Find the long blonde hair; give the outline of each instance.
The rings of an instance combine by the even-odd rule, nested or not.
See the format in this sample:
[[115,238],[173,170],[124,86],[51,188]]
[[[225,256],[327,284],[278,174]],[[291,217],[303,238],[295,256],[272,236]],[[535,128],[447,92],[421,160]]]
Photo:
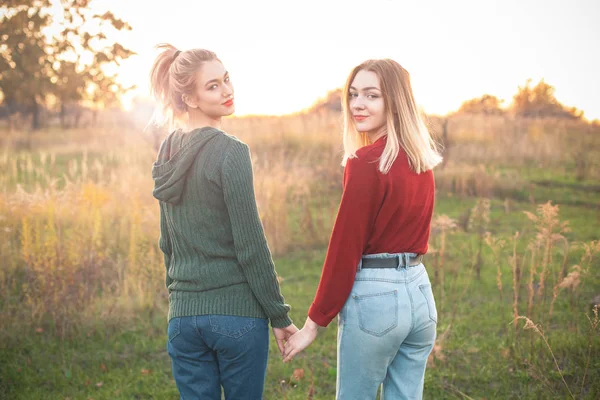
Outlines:
[[191,95],[196,87],[196,73],[204,62],[215,60],[220,61],[214,52],[203,49],[194,49],[181,51],[166,42],[155,47],[162,50],[155,60],[150,73],[151,93],[159,104],[152,117],[149,124],[161,125],[168,122],[170,129],[178,121],[184,120],[187,115],[187,106],[181,97],[185,94]]
[[349,105],[349,90],[357,73],[362,70],[374,72],[378,76],[385,105],[387,124],[387,142],[379,162],[379,170],[385,174],[389,171],[401,148],[406,152],[411,169],[417,173],[425,172],[433,168],[442,161],[435,142],[431,136],[422,118],[413,95],[409,73],[399,64],[395,61],[390,59],[368,60],[355,67],[349,75],[342,94],[342,106],[344,119],[343,130],[344,155],[342,165],[345,166],[348,159],[356,157],[356,151],[367,143],[367,135],[356,130]]

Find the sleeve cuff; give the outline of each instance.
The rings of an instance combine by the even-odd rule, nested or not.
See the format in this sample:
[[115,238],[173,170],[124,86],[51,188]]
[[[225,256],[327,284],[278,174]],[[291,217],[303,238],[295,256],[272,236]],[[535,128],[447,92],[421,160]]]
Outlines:
[[271,326],[274,328],[284,328],[289,326],[293,323],[292,321],[287,314],[283,317],[278,318],[274,319],[271,319]]
[[308,314],[309,317],[316,323],[320,326],[325,327],[327,327],[330,322],[331,322],[333,318],[329,317],[322,313],[316,308],[314,303],[313,303],[310,308]]

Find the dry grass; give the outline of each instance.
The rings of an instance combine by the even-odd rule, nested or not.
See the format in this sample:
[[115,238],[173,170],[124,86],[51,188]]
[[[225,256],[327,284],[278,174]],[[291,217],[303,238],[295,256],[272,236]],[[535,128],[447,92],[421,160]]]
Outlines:
[[[164,267],[157,247],[158,225],[156,201],[150,196],[152,185],[150,170],[155,155],[151,142],[143,137],[117,131],[98,131],[86,141],[84,131],[73,131],[72,142],[19,152],[7,146],[0,153],[0,232],[3,240],[0,251],[3,267],[0,272],[0,302],[4,317],[0,323],[1,334],[13,337],[29,327],[47,325],[60,336],[76,331],[79,322],[109,299],[123,306],[153,307],[164,295]],[[254,164],[257,202],[271,249],[276,256],[295,249],[323,246],[328,239],[338,199],[331,196],[331,191],[340,189],[341,168],[333,148],[333,141],[313,135],[308,143],[299,131],[289,135],[247,131],[237,134],[251,145]],[[109,318],[123,312],[119,307],[103,308],[103,317]],[[245,121],[243,126],[253,129],[253,122]],[[273,130],[280,122],[275,118]],[[42,132],[46,137],[54,132]]]
[[564,378],[563,374],[559,366],[553,351],[552,350],[542,329],[539,325],[537,325],[532,321],[528,318],[524,316],[518,316],[517,320],[524,319],[526,323],[523,329],[527,330],[530,329],[534,331],[541,337],[552,356],[555,365],[568,392],[571,398],[575,400],[575,398],[570,389]]
[[[12,339],[39,326],[64,337],[77,332],[80,321],[90,318],[106,321],[125,319],[140,309],[159,309],[164,302],[164,268],[158,248],[158,207],[151,195],[150,167],[155,157],[154,140],[137,132],[108,129],[91,132],[83,130],[52,139],[53,131],[38,133],[40,141],[24,152],[19,146],[25,134],[14,133],[3,140],[4,146],[0,152],[0,280],[0,339]],[[518,208],[511,199],[515,191],[522,190],[524,180],[513,168],[533,164],[537,167],[564,170],[564,165],[572,162],[574,179],[592,180],[599,177],[596,139],[589,144],[599,128],[584,128],[580,124],[549,121],[482,120],[453,117],[449,125],[448,163],[435,173],[438,194],[481,197],[462,224],[446,215],[434,216],[430,252],[439,313],[454,307],[444,327],[446,334],[455,321],[457,307],[471,286],[482,284],[478,278],[486,262],[495,268],[495,284],[499,292],[502,321],[527,319],[526,326],[542,336],[562,374],[542,329],[532,321],[550,324],[561,296],[568,296],[572,314],[578,313],[581,294],[593,271],[594,260],[600,252],[600,241],[572,245],[567,241],[568,224],[560,219],[559,207],[550,203],[540,205],[535,213],[527,213],[531,228],[508,238],[492,234],[491,199],[504,199],[503,212],[508,215]],[[341,145],[338,114],[300,114],[278,118],[251,117],[226,120],[225,129],[250,145],[254,164],[256,197],[269,244],[276,257],[300,249],[323,248],[327,243],[341,192]],[[468,254],[472,260],[467,282],[459,282],[457,268],[451,262]],[[588,359],[583,378],[587,375],[593,340],[598,331],[597,312],[591,323]],[[444,334],[440,336],[432,360],[439,365],[444,363]],[[566,262],[576,248],[584,253],[576,264]],[[584,155],[569,149],[586,147],[590,150]],[[519,335],[513,336],[513,348],[519,346]],[[527,354],[536,354],[532,340]],[[512,299],[507,281],[512,276]],[[437,119],[431,118],[430,125],[436,130]],[[474,242],[460,242],[470,234]],[[493,255],[486,257],[486,243]],[[582,137],[572,136],[576,130]]]
[[440,215],[433,218],[431,225],[432,237],[438,240],[434,242],[436,247],[430,247],[429,254],[435,254],[436,261],[433,265],[434,271],[434,278],[435,284],[441,288],[436,304],[439,310],[443,311],[445,304],[445,263],[447,255],[447,241],[448,237],[457,227],[457,221],[445,215]]

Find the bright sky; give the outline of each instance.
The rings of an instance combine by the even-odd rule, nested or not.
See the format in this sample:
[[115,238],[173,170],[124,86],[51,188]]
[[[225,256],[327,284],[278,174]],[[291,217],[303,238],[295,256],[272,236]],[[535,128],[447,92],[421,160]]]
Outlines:
[[297,1],[243,0],[198,0],[194,1],[174,0],[156,2],[137,0],[103,0],[93,2],[98,11],[110,10],[133,26],[133,31],[122,35],[121,42],[140,54],[124,62],[119,72],[124,83],[138,85],[136,95],[148,95],[148,73],[157,51],[152,47],[160,42],[168,42],[181,49],[201,47],[215,51],[230,72],[236,92],[236,114],[285,114],[306,108],[329,90],[342,86],[350,70],[365,59],[387,57],[395,59],[410,72],[417,101],[429,113],[444,114],[458,108],[463,101],[486,93],[498,96],[509,103],[519,87],[532,77],[534,85],[542,78],[555,87],[557,99],[564,104],[582,109],[588,119],[600,119],[600,0],[460,0],[420,1],[382,0],[301,0]]

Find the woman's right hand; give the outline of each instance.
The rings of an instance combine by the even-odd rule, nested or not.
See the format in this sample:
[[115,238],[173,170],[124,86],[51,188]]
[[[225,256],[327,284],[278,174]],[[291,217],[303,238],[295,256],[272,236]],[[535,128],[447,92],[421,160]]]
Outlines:
[[293,323],[287,327],[283,328],[273,328],[273,334],[276,340],[279,349],[282,356],[284,354],[284,350],[285,344],[289,338],[299,330]]
[[315,339],[317,335],[319,326],[308,316],[304,327],[296,334],[288,340],[284,347],[284,351],[282,354],[285,362],[292,361],[294,356],[302,351],[310,345]]

